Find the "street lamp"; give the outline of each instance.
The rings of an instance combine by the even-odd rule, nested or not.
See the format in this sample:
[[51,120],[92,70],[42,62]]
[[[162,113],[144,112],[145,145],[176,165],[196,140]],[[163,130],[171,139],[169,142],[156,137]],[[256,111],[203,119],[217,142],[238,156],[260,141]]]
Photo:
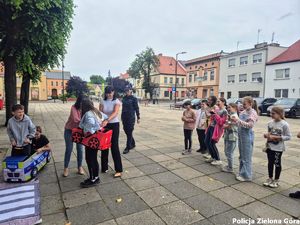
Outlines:
[[177,67],[178,61],[177,63],[178,59],[178,55],[182,54],[186,54],[188,52],[180,52],[176,54],[176,60],[175,64],[176,62],[175,67],[175,93],[174,91],[175,95],[175,99],[173,100],[175,100],[175,104],[176,104],[177,96],[176,94],[177,90]]

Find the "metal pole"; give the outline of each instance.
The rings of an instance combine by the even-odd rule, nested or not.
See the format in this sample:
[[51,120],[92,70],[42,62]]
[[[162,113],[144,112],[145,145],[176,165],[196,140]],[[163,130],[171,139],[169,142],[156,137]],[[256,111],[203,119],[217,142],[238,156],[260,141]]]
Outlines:
[[65,98],[64,93],[64,87],[65,89],[64,80],[64,59],[62,59],[62,86],[63,90],[62,88],[63,101],[63,105],[65,103],[65,99],[63,98]]
[[177,91],[177,67],[178,53],[176,55],[175,70],[175,96],[174,101],[175,99],[175,103],[176,105],[177,97],[176,93]]

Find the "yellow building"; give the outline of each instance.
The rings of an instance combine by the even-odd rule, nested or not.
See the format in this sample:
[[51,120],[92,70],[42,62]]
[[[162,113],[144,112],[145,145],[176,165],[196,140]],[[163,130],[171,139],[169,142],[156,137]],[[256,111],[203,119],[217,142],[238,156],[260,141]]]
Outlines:
[[[71,74],[69,71],[64,71],[64,73],[63,74],[61,70],[51,70],[43,73],[46,77],[47,95],[49,97],[57,97],[62,94],[63,90],[63,86],[65,90],[66,89],[67,83],[70,80]],[[63,80],[62,78],[64,78],[64,82]]]

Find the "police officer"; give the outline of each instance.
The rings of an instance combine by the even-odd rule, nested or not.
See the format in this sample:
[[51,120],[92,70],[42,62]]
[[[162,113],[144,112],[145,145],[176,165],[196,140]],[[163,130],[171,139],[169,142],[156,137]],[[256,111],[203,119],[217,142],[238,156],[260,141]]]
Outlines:
[[135,121],[135,113],[137,117],[137,123],[141,122],[140,121],[140,114],[139,109],[138,102],[137,98],[132,95],[132,91],[131,87],[126,87],[125,90],[125,96],[123,97],[122,104],[122,113],[121,117],[123,125],[123,128],[127,137],[127,140],[126,147],[123,152],[123,154],[128,154],[131,149],[135,148],[135,141],[133,137],[133,133]]

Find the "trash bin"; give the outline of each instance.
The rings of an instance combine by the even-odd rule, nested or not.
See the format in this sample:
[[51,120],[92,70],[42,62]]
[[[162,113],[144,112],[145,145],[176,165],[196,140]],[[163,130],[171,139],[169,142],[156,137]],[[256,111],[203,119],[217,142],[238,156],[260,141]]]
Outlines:
[[3,99],[0,99],[0,110],[4,109],[3,108],[4,103],[3,105]]

